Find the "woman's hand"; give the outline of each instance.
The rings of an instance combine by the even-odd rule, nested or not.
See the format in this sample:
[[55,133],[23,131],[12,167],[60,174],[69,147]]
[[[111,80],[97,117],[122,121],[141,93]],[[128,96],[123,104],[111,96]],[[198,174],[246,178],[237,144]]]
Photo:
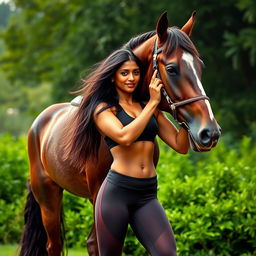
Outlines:
[[156,77],[157,73],[157,70],[155,70],[153,74],[149,85],[150,101],[155,102],[158,104],[160,102],[161,98],[161,88],[163,87],[163,83],[162,83],[161,79],[160,79]]

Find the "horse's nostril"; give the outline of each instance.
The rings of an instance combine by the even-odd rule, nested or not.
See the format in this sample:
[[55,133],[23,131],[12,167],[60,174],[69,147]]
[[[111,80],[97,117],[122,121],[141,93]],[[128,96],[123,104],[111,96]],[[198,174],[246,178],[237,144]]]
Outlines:
[[199,138],[202,144],[204,145],[208,145],[211,141],[211,133],[209,129],[205,129],[201,130],[199,134]]

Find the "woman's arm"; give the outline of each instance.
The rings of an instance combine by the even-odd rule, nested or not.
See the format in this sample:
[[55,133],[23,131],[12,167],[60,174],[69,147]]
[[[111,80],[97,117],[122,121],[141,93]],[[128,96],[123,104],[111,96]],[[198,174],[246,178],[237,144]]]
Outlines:
[[180,128],[180,130],[177,130],[176,128],[162,111],[158,110],[157,116],[158,128],[159,129],[158,134],[161,139],[168,145],[178,152],[178,153],[185,154],[188,152],[189,146],[189,140],[187,131],[183,128]]
[[[133,120],[132,122],[125,126],[124,127],[119,120],[110,109],[104,111],[97,115],[96,113],[94,116],[94,120],[98,128],[102,134],[109,137],[116,142],[121,145],[129,146],[138,138],[145,128],[147,124],[154,112],[158,104],[157,102],[149,102],[144,108],[140,115]],[[103,106],[104,108],[104,103],[100,103],[94,112],[97,113]]]
[[110,137],[111,139],[115,141],[119,144],[128,146],[132,144],[141,134],[145,128],[151,117],[154,113],[160,101],[161,97],[161,93],[162,83],[160,79],[156,78],[156,72],[154,72],[149,86],[150,96],[150,100],[143,109],[141,113],[130,123],[124,127],[122,124],[110,109],[108,109],[98,114],[97,113],[101,108],[105,106],[104,103],[99,104],[94,112],[94,120],[99,131],[106,136]]

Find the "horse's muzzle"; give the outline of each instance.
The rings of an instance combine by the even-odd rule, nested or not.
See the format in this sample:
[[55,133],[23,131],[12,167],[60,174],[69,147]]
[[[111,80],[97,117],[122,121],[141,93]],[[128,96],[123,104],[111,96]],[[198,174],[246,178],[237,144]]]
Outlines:
[[221,129],[215,120],[211,125],[208,125],[198,130],[194,128],[189,130],[189,135],[190,145],[192,149],[193,150],[199,152],[209,151],[210,150],[214,147],[215,147],[221,134]]

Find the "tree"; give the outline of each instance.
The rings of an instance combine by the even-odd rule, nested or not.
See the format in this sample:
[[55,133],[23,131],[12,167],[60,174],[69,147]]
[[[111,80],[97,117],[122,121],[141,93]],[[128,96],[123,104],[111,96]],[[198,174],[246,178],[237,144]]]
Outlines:
[[0,26],[5,27],[7,24],[7,20],[11,12],[10,7],[10,5],[5,3],[1,3],[0,6]]
[[[142,24],[140,32],[147,31],[148,21],[143,18],[138,11],[146,7],[145,1],[138,1],[132,5],[128,4],[128,0],[112,4],[116,1],[88,1],[86,2],[78,0],[70,2],[66,1],[29,1],[16,1],[17,8],[19,8],[18,14],[13,17],[9,26],[3,36],[8,49],[2,59],[4,69],[10,79],[14,80],[20,79],[34,87],[42,81],[47,80],[53,83],[54,87],[54,95],[57,101],[67,97],[67,91],[71,90],[74,86],[75,82],[79,80],[80,74],[94,63],[103,58],[114,49],[119,47],[133,35],[139,32],[137,24]],[[150,19],[151,24],[155,22],[156,19]]]
[[71,2],[67,0],[56,1],[24,0],[14,0],[17,10],[6,30],[2,35],[7,49],[1,59],[4,69],[10,79],[21,81],[29,86],[38,86],[43,80],[53,84],[52,90],[55,101],[70,99],[67,92],[77,88],[81,77],[85,75],[89,67],[106,56],[114,49],[119,47],[133,36],[154,29],[157,18],[164,10],[168,11],[170,25],[177,25],[181,27],[191,14],[193,10],[198,10],[197,20],[192,37],[207,67],[203,77],[204,86],[211,99],[215,111],[219,110],[217,116],[225,130],[232,130],[240,134],[247,133],[256,117],[256,107],[254,103],[255,84],[254,73],[256,52],[255,39],[256,31],[255,20],[256,4],[254,0],[238,0],[214,1],[190,0],[172,1],[163,0],[157,3],[152,0],[147,1],[109,0],[75,0]]

